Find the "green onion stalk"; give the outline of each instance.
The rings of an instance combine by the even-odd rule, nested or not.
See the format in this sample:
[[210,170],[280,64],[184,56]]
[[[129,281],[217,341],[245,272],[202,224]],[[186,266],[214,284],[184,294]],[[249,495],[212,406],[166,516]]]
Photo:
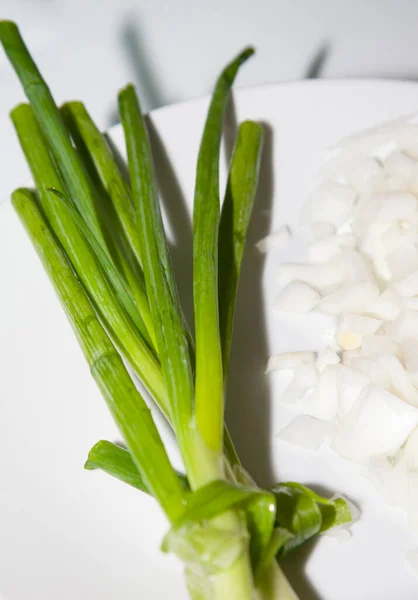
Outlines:
[[[155,498],[166,515],[170,528],[162,543],[162,551],[175,553],[184,562],[187,587],[193,600],[293,600],[297,597],[277,564],[281,558],[322,531],[351,520],[345,501],[324,499],[298,483],[280,483],[268,490],[260,489],[244,470],[223,419],[235,307],[246,236],[256,194],[263,143],[263,128],[250,120],[239,125],[223,202],[219,190],[219,164],[223,121],[230,90],[240,67],[253,53],[252,47],[244,50],[224,69],[218,79],[210,103],[197,161],[193,219],[193,259],[194,341],[182,312],[163,222],[147,127],[134,87],[129,85],[119,93],[119,109],[126,142],[130,182],[122,175],[118,161],[81,101],[71,102],[58,109],[14,22],[0,21],[0,40],[30,102],[12,109],[11,118],[33,177],[35,189],[18,189],[11,195],[13,204],[53,284],[96,381],[125,442],[126,449],[101,439],[90,451],[84,468],[102,471]],[[135,385],[127,366],[132,368],[173,429],[185,466],[185,473],[178,473],[171,464],[143,393]]]

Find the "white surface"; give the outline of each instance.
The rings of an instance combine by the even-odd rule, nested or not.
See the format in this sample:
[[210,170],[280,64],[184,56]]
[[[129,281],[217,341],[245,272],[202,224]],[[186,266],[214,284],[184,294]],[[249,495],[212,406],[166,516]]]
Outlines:
[[[16,19],[59,103],[67,99],[82,98],[100,125],[106,129],[114,117],[117,90],[130,79],[139,85],[144,108],[148,110],[173,102],[181,101],[207,93],[222,65],[243,46],[253,43],[257,48],[257,55],[240,76],[239,86],[305,78],[324,48],[329,48],[320,73],[322,77],[373,77],[418,78],[418,38],[416,31],[418,4],[415,0],[226,0],[0,0],[0,18]],[[24,99],[19,86],[0,50],[0,159],[15,165],[21,158],[7,114],[11,107]],[[13,170],[2,168],[0,185],[0,198],[10,193],[12,188],[21,183]]]
[[[35,255],[8,202],[0,210],[0,271],[3,279],[0,300],[0,472],[0,600],[134,599],[140,598],[186,600],[177,562],[158,553],[158,546],[167,526],[152,500],[100,473],[84,472],[82,466],[90,447],[100,438],[119,439],[89,373],[61,309]],[[331,496],[335,491],[349,496],[364,512],[349,544],[339,545],[333,539],[321,539],[312,551],[286,560],[285,568],[302,600],[414,600],[418,593],[418,583],[405,558],[405,551],[416,547],[418,540],[407,531],[404,516],[387,508],[357,467],[324,450],[314,454],[292,448],[273,437],[293,416],[273,401],[278,386],[273,375],[264,377],[267,356],[287,350],[315,350],[326,345],[320,338],[329,321],[322,315],[273,316],[278,258],[274,252],[264,258],[255,247],[255,241],[286,222],[295,227],[311,169],[323,149],[349,133],[418,107],[417,84],[358,82],[312,82],[245,90],[235,94],[237,119],[252,118],[266,123],[266,141],[259,196],[250,232],[239,300],[231,367],[228,418],[230,429],[247,468],[263,486],[281,480],[294,480],[313,485]],[[182,194],[190,208],[196,155],[207,104],[205,99],[158,111],[152,115],[154,148],[163,196],[170,217],[174,260],[186,309],[190,309],[190,242],[187,212],[182,209]],[[296,239],[282,254],[282,260],[298,260],[303,245]],[[114,140],[120,144],[121,131],[114,131]],[[170,177],[169,163],[179,179]],[[163,146],[171,163],[164,158]]]

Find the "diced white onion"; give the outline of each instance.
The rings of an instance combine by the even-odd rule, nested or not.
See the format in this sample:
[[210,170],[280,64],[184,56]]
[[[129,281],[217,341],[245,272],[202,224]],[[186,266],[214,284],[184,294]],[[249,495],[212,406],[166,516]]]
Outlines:
[[312,263],[326,263],[338,257],[341,252],[341,248],[348,247],[354,248],[356,244],[356,239],[354,235],[346,233],[346,234],[332,236],[330,237],[324,238],[309,245],[308,250],[308,260]]
[[319,290],[332,286],[335,286],[341,283],[343,276],[341,272],[337,267],[332,265],[300,264],[281,264],[278,270],[279,279],[286,283],[293,280],[298,280],[306,283]]
[[[301,413],[280,435],[284,440],[313,449],[325,441],[337,452],[350,460],[367,465],[367,472],[389,504],[400,507],[407,512],[410,527],[418,531],[418,129],[417,114],[393,120],[348,138],[330,152],[328,162],[320,171],[316,180],[319,184],[305,204],[300,221],[310,226],[313,242],[308,247],[308,264],[287,264],[279,267],[279,280],[286,284],[275,303],[275,309],[303,313],[313,310],[335,318],[333,326],[322,333],[328,348],[319,352],[315,363],[311,352],[307,361],[278,359],[279,367],[274,367],[274,357],[267,370],[292,366],[294,377],[280,397],[281,402],[290,402]],[[351,534],[346,527],[338,527],[328,533],[333,537],[347,540]],[[418,550],[409,558],[418,572]]]
[[403,444],[418,424],[418,410],[389,392],[374,387],[370,387],[365,389],[361,396],[337,428],[332,444],[333,449],[343,456],[355,462],[365,462],[375,455],[381,454],[390,456],[395,454]]
[[360,397],[361,393],[370,385],[371,381],[369,377],[355,369],[350,368],[342,364],[337,373],[337,385],[338,407],[338,415],[340,419],[343,419],[349,412]]
[[292,281],[283,288],[275,300],[273,306],[274,310],[295,313],[306,313],[312,310],[312,309],[320,299],[319,293],[306,283],[299,281]]
[[356,159],[348,163],[348,164],[344,169],[345,180],[359,192],[369,188],[372,183],[378,176],[383,174],[383,169],[379,162],[375,159],[371,157],[363,157],[365,158]]
[[284,225],[255,244],[257,248],[261,253],[266,253],[273,250],[281,250],[285,248],[289,243],[291,239],[291,234],[290,230],[288,226]]
[[402,344],[404,362],[409,377],[414,386],[418,386],[418,338],[409,338],[407,337],[403,339]]
[[401,312],[402,304],[398,294],[393,290],[389,288],[384,291],[366,310],[362,311],[369,316],[386,321],[393,321],[397,319]]
[[336,234],[336,229],[335,225],[331,222],[327,221],[316,221],[311,226],[311,232],[313,240],[319,240],[333,236]]
[[370,458],[367,465],[369,477],[388,504],[408,510],[408,471],[406,463],[403,459],[401,450],[401,454],[393,459],[386,456],[377,455]]
[[418,311],[418,297],[407,297],[403,299],[403,304],[404,306],[407,310],[411,310]]
[[362,339],[364,336],[376,333],[382,324],[382,320],[375,319],[354,314],[344,314],[339,320],[337,325],[336,338],[338,345],[344,350],[356,349],[361,346]]
[[319,186],[313,193],[303,208],[301,215],[301,223],[306,224],[327,221],[331,222],[338,228],[346,222],[352,211],[357,196],[357,192],[353,187],[332,181],[327,181]]
[[379,288],[373,282],[367,281],[366,282],[346,285],[337,289],[324,297],[315,306],[315,310],[330,315],[337,315],[346,312],[363,312],[375,302],[379,295]]
[[305,396],[306,392],[315,387],[317,383],[317,373],[314,364],[300,364],[294,368],[294,377],[284,392],[280,395],[280,401],[285,404],[288,403],[293,403],[301,399]]
[[337,415],[338,409],[338,402],[337,379],[338,371],[341,365],[335,364],[333,365],[326,365],[319,377],[315,397],[315,416],[321,419],[331,420]]
[[387,158],[384,164],[385,171],[391,176],[399,178],[408,183],[415,184],[418,180],[418,162],[410,156],[402,152],[394,151]]
[[[414,245],[413,247],[401,248],[387,255],[386,256],[386,261],[391,274],[391,279],[395,282],[402,280],[404,281],[403,286],[400,288],[394,283],[393,286],[395,290],[402,295],[413,295],[411,294],[406,294],[401,291],[403,287],[409,289],[411,282],[408,278],[411,274],[415,274],[412,285],[416,287],[418,264],[418,250]],[[405,283],[405,279],[408,281]]]
[[418,332],[418,313],[410,310],[404,310],[396,320],[386,325],[386,333],[401,343],[406,339],[408,339]]
[[341,360],[337,353],[329,346],[324,349],[318,352],[316,363],[316,367],[319,373],[322,373],[325,367],[329,365],[334,365],[340,363]]
[[408,470],[413,471],[418,471],[418,427],[409,437],[404,447],[403,458],[407,465]]
[[[418,295],[418,270],[414,270],[402,279],[393,283],[393,289],[400,295],[406,297],[410,297]],[[418,253],[418,249],[414,251]]]
[[277,434],[277,437],[286,442],[311,450],[316,450],[330,433],[333,427],[332,423],[304,415],[298,415],[284,428]]
[[406,192],[393,192],[386,195],[377,212],[377,221],[383,223],[390,223],[401,220],[412,221],[416,220],[418,216],[418,210],[417,199],[413,194]]
[[369,377],[373,385],[390,391],[391,386],[391,380],[390,376],[378,359],[351,358],[350,360],[347,360],[345,364],[349,367],[357,370],[361,373]]
[[393,355],[399,359],[403,358],[403,352],[401,344],[393,340],[389,336],[381,335],[368,335],[363,337],[361,349],[361,355],[365,358],[374,358],[386,355]]
[[390,379],[389,390],[400,398],[413,405],[418,407],[418,391],[411,382],[401,362],[394,355],[385,355],[378,358],[379,363],[380,363]]
[[314,352],[304,351],[298,352],[285,352],[274,355],[270,357],[267,364],[266,373],[273,372],[271,371],[295,368],[301,364],[315,364],[315,356]]

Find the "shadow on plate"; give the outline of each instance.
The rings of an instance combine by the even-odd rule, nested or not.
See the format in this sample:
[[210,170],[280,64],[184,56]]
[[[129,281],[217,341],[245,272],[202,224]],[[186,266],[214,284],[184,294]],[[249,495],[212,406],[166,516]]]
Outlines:
[[321,600],[321,598],[317,591],[310,581],[306,578],[305,573],[306,564],[317,543],[317,539],[306,542],[304,545],[294,550],[285,558],[280,563],[282,569],[299,598],[305,600]]
[[[153,64],[152,53],[144,41],[146,37],[143,33],[139,21],[135,15],[129,15],[122,24],[119,33],[120,45],[130,73],[130,79],[137,89],[141,104],[142,109],[144,113],[162,106],[170,104],[175,100],[164,93],[162,84],[157,75],[157,70]],[[110,113],[109,120],[109,127],[118,124],[120,121],[117,108],[113,107]]]
[[306,70],[305,79],[316,79],[321,77],[326,63],[329,57],[330,51],[330,47],[329,43],[325,42],[319,48],[310,61]]

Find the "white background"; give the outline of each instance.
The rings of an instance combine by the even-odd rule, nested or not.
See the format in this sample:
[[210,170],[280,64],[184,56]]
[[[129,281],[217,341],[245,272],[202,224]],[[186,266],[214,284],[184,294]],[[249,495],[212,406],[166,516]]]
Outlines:
[[[106,128],[115,121],[115,100],[118,89],[130,80],[138,85],[145,110],[208,93],[221,66],[242,47],[250,43],[257,47],[257,55],[240,74],[239,85],[305,78],[315,70],[315,63],[320,63],[320,77],[381,77],[418,79],[418,1],[408,0],[0,0],[0,18],[16,19],[57,100],[80,98],[84,101],[101,127]],[[24,98],[4,54],[0,53],[0,200],[22,181],[22,161],[7,114],[11,107]]]

